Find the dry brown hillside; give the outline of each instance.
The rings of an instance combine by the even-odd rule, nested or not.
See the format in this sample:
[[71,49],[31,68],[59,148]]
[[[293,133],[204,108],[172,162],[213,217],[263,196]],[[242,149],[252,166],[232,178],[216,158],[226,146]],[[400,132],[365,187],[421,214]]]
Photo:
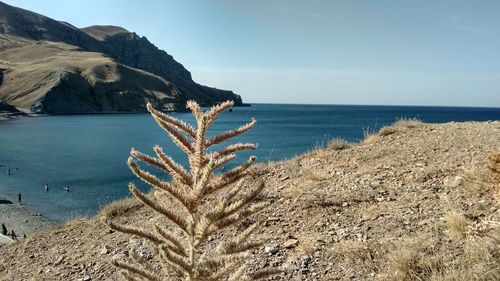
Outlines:
[[198,84],[192,80],[191,73],[166,52],[158,48],[145,37],[116,26],[92,26],[80,29],[68,23],[55,20],[42,15],[0,2],[0,100],[25,111],[53,114],[111,112],[146,112],[145,106],[148,101],[165,110],[172,109],[185,112],[185,101],[195,100],[204,106],[211,106],[227,100],[233,100],[236,105],[242,105],[241,97],[230,91],[217,89]]
[[[3,84],[0,88],[0,97],[6,102],[19,108],[29,109],[34,112],[57,113],[82,113],[128,111],[139,111],[144,110],[145,102],[149,100],[154,102],[166,110],[173,109],[179,97],[178,89],[174,85],[162,78],[147,72],[120,64],[99,53],[78,51],[76,47],[62,43],[46,42],[26,42],[7,35],[0,35],[5,49],[0,51],[0,67],[3,71]],[[5,42],[6,38],[10,39],[9,43]]]
[[[284,267],[286,272],[272,280],[500,280],[499,216],[500,184],[498,174],[500,139],[500,122],[431,124],[424,124],[414,121],[404,121],[371,136],[364,143],[347,146],[335,142],[331,148],[323,149],[283,162],[263,164],[255,168],[255,176],[265,181],[268,190],[262,200],[272,200],[272,206],[252,218],[265,224],[258,235],[270,237],[269,243],[254,254],[249,268]],[[73,221],[49,232],[31,235],[25,240],[6,246],[0,246],[0,280],[119,280],[110,260],[112,256],[127,251],[130,237],[111,231],[96,218]],[[104,212],[115,212],[122,220],[134,224],[153,219],[150,212],[133,201],[124,201],[108,206]],[[148,253],[142,252],[147,259]]]

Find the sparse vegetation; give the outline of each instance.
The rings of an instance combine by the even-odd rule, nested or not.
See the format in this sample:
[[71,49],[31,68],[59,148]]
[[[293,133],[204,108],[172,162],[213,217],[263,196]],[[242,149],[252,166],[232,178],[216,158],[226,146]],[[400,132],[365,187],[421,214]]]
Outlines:
[[350,145],[346,140],[339,138],[335,138],[330,141],[328,146],[330,149],[338,151],[346,149],[350,147]]
[[326,174],[321,172],[315,171],[314,171],[308,176],[309,180],[314,181],[323,181],[329,178],[330,177]]
[[[265,247],[255,248],[245,264],[249,273],[271,268],[287,268],[285,272],[266,280],[328,280],[489,281],[500,280],[499,196],[500,183],[490,155],[498,153],[499,122],[426,124],[416,129],[397,128],[397,138],[380,136],[375,146],[361,144],[340,153],[331,149],[317,150],[290,160],[268,163],[251,167],[256,180],[248,178],[247,182],[262,181],[265,185],[265,198],[274,205],[234,226],[239,234],[257,221],[264,227],[255,230],[256,238],[269,239]],[[93,280],[120,280],[119,270],[108,262],[112,256],[121,255],[121,261],[134,262],[129,256],[133,249],[141,257],[153,262],[158,252],[151,251],[150,244],[130,239],[130,234],[111,231],[94,218],[74,221],[48,233],[35,234],[12,245],[0,246],[0,273],[5,280],[23,280],[35,276],[41,280],[81,280],[87,275]],[[155,213],[134,199],[104,209],[101,215],[110,213],[116,223],[140,226],[150,229],[148,223],[157,220]],[[219,243],[232,241],[235,232],[227,230],[214,235],[199,249],[211,253]],[[182,231],[161,220],[173,234],[182,235]],[[151,263],[157,271],[161,269],[161,263]],[[225,197],[223,192],[206,200]]]
[[[129,202],[117,203],[106,208],[102,213],[105,223],[112,229],[142,238],[143,244],[133,243],[127,259],[114,257],[113,263],[127,280],[165,280],[174,276],[190,281],[201,280],[258,280],[277,273],[277,269],[267,269],[246,273],[244,262],[252,250],[261,246],[263,241],[253,242],[248,239],[258,227],[258,223],[251,224],[239,234],[217,246],[207,245],[207,241],[222,230],[243,220],[267,206],[266,202],[253,203],[265,185],[258,184],[252,188],[243,184],[243,179],[249,174],[248,170],[256,160],[252,155],[246,163],[220,175],[215,172],[236,158],[235,153],[256,148],[254,144],[233,144],[219,151],[209,152],[208,148],[233,138],[251,129],[255,124],[255,120],[235,130],[226,132],[208,139],[206,133],[222,112],[231,108],[234,103],[229,101],[213,107],[205,113],[196,102],[190,101],[187,106],[192,111],[197,123],[197,129],[184,122],[159,112],[148,103],[148,109],[156,121],[168,134],[176,145],[188,155],[190,170],[186,170],[163,152],[162,147],[154,146],[156,158],[132,149],[128,164],[135,175],[154,188],[151,195],[144,194],[131,182],[129,186],[130,192],[145,205],[151,209],[158,215],[148,227],[144,224],[138,227],[119,223],[114,219],[133,205]],[[166,182],[139,167],[139,161],[159,169],[172,177],[172,182]],[[145,258],[139,254],[139,249],[147,248],[148,244],[154,261]],[[163,265],[158,268],[157,263]]]
[[378,139],[379,136],[378,136],[376,131],[372,128],[365,128],[363,132],[364,138],[363,143],[366,144],[370,144],[375,143]]
[[373,259],[374,259],[373,255],[372,250],[369,245],[365,242],[356,240],[344,240],[332,246],[329,251],[331,258],[342,263],[343,264],[349,266],[358,266],[370,270],[374,270]]
[[383,136],[387,136],[395,133],[398,130],[395,127],[391,126],[384,126],[379,130],[378,135]]
[[421,126],[423,123],[420,119],[416,118],[399,118],[393,125],[394,127],[411,128],[415,128]]
[[495,153],[490,155],[488,160],[489,160],[488,166],[490,170],[494,173],[496,177],[500,179],[500,153]]
[[421,280],[429,280],[433,274],[434,275],[443,271],[442,259],[440,257],[440,252],[436,251],[434,245],[436,242],[436,238],[428,236],[418,236],[418,237],[402,239],[394,243],[393,248],[387,255],[387,266],[386,271],[389,274],[383,276],[382,280],[414,281]]
[[137,209],[137,207],[142,206],[140,202],[132,198],[128,198],[130,199],[127,199],[116,201],[106,206],[100,211],[99,216],[102,220],[117,218],[115,217],[123,216],[128,212],[133,209]]
[[465,217],[463,215],[456,212],[448,212],[445,218],[450,236],[455,239],[462,239],[466,237],[467,231],[469,227],[469,223]]

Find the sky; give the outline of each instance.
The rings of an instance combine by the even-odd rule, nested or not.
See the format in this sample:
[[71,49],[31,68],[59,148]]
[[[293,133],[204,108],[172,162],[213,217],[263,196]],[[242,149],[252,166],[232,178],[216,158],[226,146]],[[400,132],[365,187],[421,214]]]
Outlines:
[[492,0],[392,1],[348,0],[342,1],[296,0],[216,0],[212,1],[158,0],[127,1],[119,0],[71,0],[5,0],[8,4],[29,10],[82,27],[94,25],[117,25],[146,37],[159,48],[165,50],[188,69],[196,82],[213,87],[231,90],[242,96],[244,102],[257,103],[358,104],[389,105],[420,105],[500,107],[500,5],[500,1]]

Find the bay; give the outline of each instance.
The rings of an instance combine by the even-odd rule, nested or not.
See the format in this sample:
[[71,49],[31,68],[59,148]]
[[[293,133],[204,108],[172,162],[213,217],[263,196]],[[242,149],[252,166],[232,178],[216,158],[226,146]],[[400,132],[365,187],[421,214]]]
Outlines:
[[[148,114],[120,114],[116,115],[76,115],[29,118],[0,122],[0,194],[15,202],[20,191],[23,195],[23,202],[28,209],[54,220],[62,222],[78,217],[95,215],[103,206],[113,201],[130,196],[126,184],[133,181],[145,191],[149,188],[144,185],[131,173],[126,164],[131,147],[153,155],[152,146],[158,144],[176,160],[186,165],[187,159]],[[389,106],[311,105],[255,104],[250,107],[239,107],[223,114],[211,131],[211,135],[239,127],[254,118],[258,121],[256,128],[235,140],[241,142],[253,142],[258,144],[258,150],[251,153],[257,156],[258,162],[264,162],[288,159],[326,145],[331,138],[343,138],[352,142],[362,141],[364,130],[375,131],[382,126],[391,124],[399,118],[416,118],[429,123],[500,120],[500,108]],[[175,117],[193,123],[191,113],[173,113]],[[246,161],[250,153],[239,154],[236,164]],[[46,183],[50,187],[47,193],[43,188]],[[68,185],[70,192],[63,190]]]

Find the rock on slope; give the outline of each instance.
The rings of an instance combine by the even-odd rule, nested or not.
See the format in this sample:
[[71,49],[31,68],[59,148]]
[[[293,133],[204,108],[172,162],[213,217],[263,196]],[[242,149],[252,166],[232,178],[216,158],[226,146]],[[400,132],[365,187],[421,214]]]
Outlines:
[[147,101],[151,101],[167,110],[184,110],[185,101],[193,98],[203,105],[211,105],[227,100],[234,100],[237,105],[242,105],[241,97],[230,91],[219,90],[200,85],[193,81],[189,72],[164,51],[157,48],[145,38],[119,27],[107,26],[95,26],[79,29],[67,23],[59,22],[35,13],[0,3],[0,68],[3,78],[0,87],[0,100],[17,107],[40,113],[84,113],[126,111],[130,112],[143,111]]
[[[249,269],[283,266],[287,271],[271,280],[498,280],[500,259],[498,231],[500,184],[488,167],[488,155],[499,152],[500,122],[471,123],[452,123],[436,125],[403,122],[362,144],[353,145],[342,150],[324,149],[286,161],[255,167],[255,175],[266,184],[266,196],[274,205],[250,219],[261,222],[264,226],[256,235],[270,240],[249,259]],[[17,243],[0,247],[0,276],[7,280],[120,280],[115,268],[110,264],[111,256],[128,252],[130,237],[109,230],[96,218],[73,221],[46,233],[35,234]],[[138,225],[147,220],[155,220],[150,211],[136,203],[116,202],[108,211],[114,209],[128,224]],[[252,222],[244,221],[235,228],[240,231]]]

